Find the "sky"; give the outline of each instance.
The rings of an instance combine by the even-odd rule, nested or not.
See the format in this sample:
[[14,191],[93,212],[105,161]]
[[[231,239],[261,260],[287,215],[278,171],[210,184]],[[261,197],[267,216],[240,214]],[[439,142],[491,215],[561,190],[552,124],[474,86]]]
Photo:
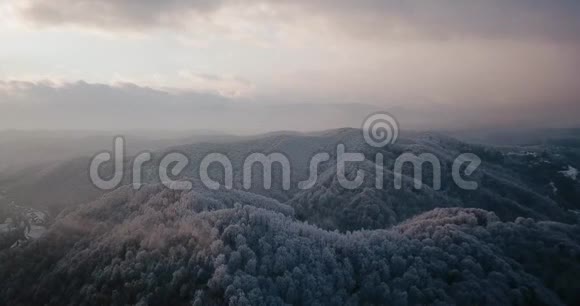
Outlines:
[[580,2],[575,0],[463,0],[422,1],[418,0],[166,0],[1,0],[0,5],[0,129],[136,129],[149,128],[263,131],[288,129],[307,130],[359,125],[368,111],[388,110],[398,117],[401,125],[416,129],[453,129],[503,127],[580,127]]

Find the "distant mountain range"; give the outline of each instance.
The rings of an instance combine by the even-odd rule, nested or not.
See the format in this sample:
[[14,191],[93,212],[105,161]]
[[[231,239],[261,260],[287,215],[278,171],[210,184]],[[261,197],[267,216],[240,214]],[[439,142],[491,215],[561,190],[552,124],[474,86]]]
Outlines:
[[[199,164],[207,154],[217,152],[226,154],[234,165],[234,188],[242,189],[242,165],[245,158],[255,151],[267,154],[275,152],[284,153],[291,162],[293,183],[291,190],[282,190],[280,173],[274,168],[274,186],[269,190],[264,190],[260,171],[255,171],[254,183],[249,192],[272,198],[295,208],[300,218],[329,229],[352,230],[363,228],[383,228],[397,224],[415,215],[437,207],[457,207],[480,208],[495,212],[503,220],[514,220],[519,216],[573,223],[576,215],[569,210],[580,210],[580,191],[576,180],[561,173],[569,167],[580,169],[580,150],[573,146],[560,145],[505,146],[473,145],[440,134],[412,132],[404,133],[396,144],[377,149],[366,144],[360,130],[347,128],[314,133],[274,133],[257,136],[223,136],[213,142],[199,135],[195,143],[173,146],[153,152],[153,161],[144,166],[145,183],[159,183],[157,164],[167,152],[180,152],[188,156],[191,162],[181,173],[181,179],[199,179]],[[33,167],[1,178],[0,184],[8,197],[20,204],[49,210],[56,215],[64,208],[78,205],[97,198],[104,193],[90,183],[88,172],[90,160],[89,156],[75,158],[68,161]],[[442,190],[432,191],[430,172],[424,174],[425,187],[420,190],[403,189],[398,191],[393,188],[393,163],[397,157],[406,152],[415,154],[432,153],[441,161],[443,171]],[[345,190],[339,186],[336,177],[336,147],[343,143],[348,151],[365,153],[367,161],[351,165],[374,174],[374,155],[381,152],[385,157],[385,182],[383,191],[372,188],[374,181],[369,174],[362,187],[352,190]],[[478,154],[484,163],[475,175],[481,188],[475,191],[466,192],[452,184],[451,165],[456,156],[467,152]],[[308,179],[309,161],[318,152],[330,152],[331,160],[320,165],[318,183],[312,188],[305,191],[297,189],[297,182]],[[125,164],[125,184],[131,176],[130,156]],[[219,180],[221,171],[212,174]],[[135,146],[128,137],[128,146]],[[403,172],[406,177],[413,172]],[[358,221],[357,217],[366,219]]]

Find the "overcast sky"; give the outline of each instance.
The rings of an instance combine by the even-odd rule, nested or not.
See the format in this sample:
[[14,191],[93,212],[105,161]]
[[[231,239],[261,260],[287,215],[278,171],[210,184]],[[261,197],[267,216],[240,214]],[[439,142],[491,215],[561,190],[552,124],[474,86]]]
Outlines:
[[[190,113],[201,107],[212,110],[203,127],[218,129],[214,124],[222,116],[230,121],[243,109],[247,114],[232,129],[251,126],[248,130],[270,130],[354,126],[364,110],[387,109],[410,118],[409,126],[414,128],[511,127],[580,126],[580,0],[447,0],[431,1],[409,0],[165,0],[5,0],[0,3],[0,129],[72,129],[158,128],[201,128],[196,116]],[[312,124],[300,124],[300,111],[307,111],[311,105],[315,111],[311,112]],[[108,119],[107,113],[122,109],[123,115]],[[282,116],[287,124],[276,126],[277,116]],[[334,108],[314,106],[319,104],[343,104]],[[344,104],[360,104],[359,113]],[[294,105],[297,109],[280,108],[279,104]],[[190,114],[191,122],[183,122]]]

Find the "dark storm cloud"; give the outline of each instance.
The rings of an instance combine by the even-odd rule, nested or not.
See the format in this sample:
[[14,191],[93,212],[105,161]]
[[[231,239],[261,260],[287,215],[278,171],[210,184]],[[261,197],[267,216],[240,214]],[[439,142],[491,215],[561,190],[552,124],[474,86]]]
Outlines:
[[360,1],[340,0],[305,0],[291,1],[249,0],[245,1],[237,0],[176,0],[162,1],[148,0],[144,1],[132,0],[57,0],[49,1],[33,0],[21,11],[26,18],[38,24],[45,25],[73,24],[108,29],[126,29],[136,31],[142,31],[157,27],[169,27],[186,24],[193,17],[203,18],[216,13],[222,8],[251,8],[263,4],[269,5],[270,10],[260,10],[265,15],[274,11],[280,16],[285,14],[292,15],[293,20],[312,17],[326,18],[337,30],[361,37],[414,34],[425,37],[436,38],[463,38],[467,37],[520,39],[539,38],[549,40],[572,40],[577,41],[580,35],[580,2],[573,0],[544,1],[540,0],[496,0],[478,1],[474,0],[456,1],[449,0],[427,1],[364,0]]

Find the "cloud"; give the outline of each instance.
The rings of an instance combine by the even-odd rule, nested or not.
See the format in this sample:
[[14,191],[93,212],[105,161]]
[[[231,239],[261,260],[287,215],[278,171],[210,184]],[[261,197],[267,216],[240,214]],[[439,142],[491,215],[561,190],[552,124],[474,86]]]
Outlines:
[[173,129],[188,130],[192,129],[221,131],[233,133],[255,133],[276,130],[298,130],[302,131],[319,130],[341,126],[358,126],[365,116],[378,108],[362,105],[335,105],[269,104],[264,101],[248,101],[205,92],[185,91],[171,92],[130,83],[112,85],[88,83],[83,81],[67,83],[57,83],[50,81],[24,82],[19,81],[0,81],[0,129],[63,129],[86,130],[106,130],[111,131],[133,129],[162,130]]
[[547,1],[535,0],[494,0],[480,1],[474,0],[456,1],[452,0],[424,1],[419,0],[399,1],[390,0],[384,1],[367,0],[363,1],[354,1],[342,0],[336,1],[324,0],[302,1],[302,4],[323,15],[330,16],[347,31],[360,35],[373,37],[387,34],[402,37],[412,35],[434,38],[447,38],[523,39],[538,38],[552,40],[569,39],[577,41],[580,36],[580,2],[572,0]]
[[22,17],[38,25],[77,25],[110,30],[125,30],[142,32],[157,28],[170,28],[189,31],[193,23],[197,28],[192,31],[234,31],[239,24],[232,11],[246,18],[250,16],[258,27],[273,28],[281,24],[313,29],[312,25],[321,25],[332,28],[335,32],[349,35],[353,37],[373,39],[388,37],[401,38],[416,37],[445,39],[454,38],[531,39],[577,41],[580,37],[580,2],[573,0],[544,1],[540,0],[492,0],[482,1],[472,0],[458,1],[448,0],[432,1],[410,0],[406,1],[384,0],[275,0],[170,0],[166,1],[144,0],[27,0],[18,6]]
[[250,95],[255,89],[255,85],[251,82],[241,77],[230,75],[219,75],[203,73],[195,73],[187,70],[183,70],[178,73],[184,83],[183,85],[194,90],[214,92],[226,97],[238,97]]
[[20,6],[23,16],[39,24],[76,24],[100,27],[126,27],[134,29],[156,27],[164,24],[173,23],[172,19],[182,17],[182,13],[195,13],[202,15],[209,13],[220,6],[220,1],[204,0],[170,0],[166,1],[146,0],[81,0],[77,1],[65,0],[43,1],[33,0],[24,2]]
[[[133,129],[162,130],[211,130],[232,133],[255,133],[280,130],[310,131],[346,127],[358,128],[369,114],[382,110],[388,111],[395,115],[404,129],[430,130],[434,129],[560,127],[577,126],[580,112],[578,100],[568,100],[532,101],[524,105],[512,104],[485,104],[485,97],[481,98],[482,103],[454,104],[456,105],[430,103],[421,105],[416,103],[401,104],[397,107],[377,106],[365,104],[336,104],[302,103],[290,96],[276,96],[262,97],[252,100],[225,97],[215,94],[191,91],[171,92],[130,83],[113,85],[82,82],[57,83],[49,81],[25,82],[21,81],[0,81],[0,129],[47,129],[102,130],[113,131]],[[271,103],[282,99],[285,103]]]
[[[167,0],[16,0],[0,5],[0,21],[13,27],[28,21],[41,28],[64,27],[64,31],[24,31],[9,28],[8,47],[0,57],[11,64],[0,73],[22,81],[26,75],[64,75],[63,81],[0,82],[0,127],[116,128],[170,125],[174,128],[218,127],[225,120],[228,130],[319,129],[343,126],[357,126],[367,104],[390,108],[403,105],[414,114],[426,109],[426,118],[409,120],[416,128],[480,126],[499,124],[525,125],[570,125],[576,115],[580,98],[577,80],[580,76],[580,2],[573,0],[470,0],[406,1],[384,0]],[[76,33],[78,29],[98,30],[113,35],[132,33],[150,37],[146,39],[111,39]],[[362,109],[337,107],[338,112],[327,106],[318,108],[321,103],[360,103]],[[59,46],[48,51],[36,47],[52,41]],[[62,71],[53,67],[57,63],[66,67]],[[447,119],[449,113],[455,113],[454,120]],[[113,78],[118,84],[104,84]]]

